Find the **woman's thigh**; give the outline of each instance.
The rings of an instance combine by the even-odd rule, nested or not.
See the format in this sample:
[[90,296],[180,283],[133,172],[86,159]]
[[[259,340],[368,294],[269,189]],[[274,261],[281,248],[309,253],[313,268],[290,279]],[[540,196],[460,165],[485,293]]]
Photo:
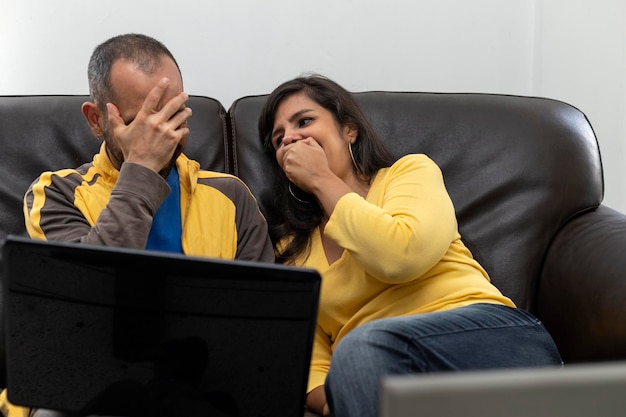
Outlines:
[[492,304],[477,304],[440,312],[377,320],[363,325],[349,333],[338,345],[331,362],[340,361],[337,356],[348,355],[362,363],[369,363],[377,369],[377,373],[396,373],[433,372],[447,370],[463,370],[508,367],[558,365],[562,362],[552,338],[538,319],[523,310]]

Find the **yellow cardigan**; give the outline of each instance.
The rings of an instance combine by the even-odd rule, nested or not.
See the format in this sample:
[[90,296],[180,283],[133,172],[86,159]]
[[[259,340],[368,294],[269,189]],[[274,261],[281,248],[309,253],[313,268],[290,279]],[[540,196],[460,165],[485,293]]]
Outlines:
[[453,204],[445,187],[441,169],[425,155],[415,154],[403,157],[392,166],[378,172],[365,199],[355,193],[349,193],[340,199],[325,228],[325,234],[345,249],[340,258],[330,266],[324,253],[319,228],[313,233],[310,251],[297,260],[295,264],[317,269],[322,275],[320,306],[308,387],[309,391],[324,383],[334,346],[346,334],[359,325],[379,318],[410,315],[444,310],[475,303],[492,303],[514,306],[513,302],[502,294],[491,282],[488,275],[461,240]]

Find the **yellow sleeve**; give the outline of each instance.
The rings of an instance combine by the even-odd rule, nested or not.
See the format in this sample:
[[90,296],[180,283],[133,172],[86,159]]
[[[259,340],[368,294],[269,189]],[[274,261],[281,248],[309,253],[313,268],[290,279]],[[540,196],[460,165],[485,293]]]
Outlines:
[[332,355],[331,351],[330,340],[318,323],[316,328],[311,360],[309,376],[307,390],[307,394],[317,387],[325,384],[324,383],[330,366],[331,356]]
[[368,273],[384,282],[393,283],[407,282],[423,275],[438,263],[458,236],[458,228],[454,207],[444,183],[442,172],[433,160],[422,154],[412,154],[401,158],[392,166],[379,172],[373,182],[366,200],[355,193],[346,194],[338,202],[325,228],[325,233],[348,251],[363,267]]
[[4,417],[29,417],[31,409],[28,407],[20,406],[10,403],[7,397],[7,391],[5,387],[0,393],[0,411]]

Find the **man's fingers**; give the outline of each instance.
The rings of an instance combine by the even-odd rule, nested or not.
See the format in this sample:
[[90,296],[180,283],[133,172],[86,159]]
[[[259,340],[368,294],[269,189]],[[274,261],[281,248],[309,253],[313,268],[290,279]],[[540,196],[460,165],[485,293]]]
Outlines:
[[188,93],[182,92],[176,96],[170,99],[164,106],[161,111],[168,120],[178,118],[182,116],[186,119],[191,116],[191,109],[186,108],[185,105],[188,99]]
[[178,111],[171,117],[170,121],[175,128],[173,129],[176,129],[184,126],[188,119],[192,116],[192,112],[191,108],[185,107],[184,108]]
[[[165,93],[170,83],[169,78],[163,78],[154,86],[146,98],[142,106],[141,112],[143,112],[145,116],[157,115],[160,120],[160,123],[166,122],[175,117],[180,116],[176,113],[183,113],[185,103],[188,99],[188,93],[182,92],[175,96],[165,103],[161,109],[159,109],[159,104],[162,100]],[[186,114],[185,118],[190,117],[190,114]],[[182,119],[180,123],[185,122]]]
[[142,107],[142,111],[148,115],[152,114],[157,112],[159,103],[171,81],[168,78],[164,77],[152,88],[145,100]]

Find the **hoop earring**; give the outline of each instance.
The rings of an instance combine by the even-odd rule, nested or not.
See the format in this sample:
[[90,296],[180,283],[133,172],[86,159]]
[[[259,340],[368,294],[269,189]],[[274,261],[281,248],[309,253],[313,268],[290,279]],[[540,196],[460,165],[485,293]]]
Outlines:
[[292,184],[290,181],[288,185],[288,190],[291,196],[296,200],[304,204],[310,204],[310,201],[308,201],[298,197],[293,191],[292,188]]
[[357,172],[361,172],[356,162],[352,149],[351,143],[349,143],[349,152],[354,166]]

